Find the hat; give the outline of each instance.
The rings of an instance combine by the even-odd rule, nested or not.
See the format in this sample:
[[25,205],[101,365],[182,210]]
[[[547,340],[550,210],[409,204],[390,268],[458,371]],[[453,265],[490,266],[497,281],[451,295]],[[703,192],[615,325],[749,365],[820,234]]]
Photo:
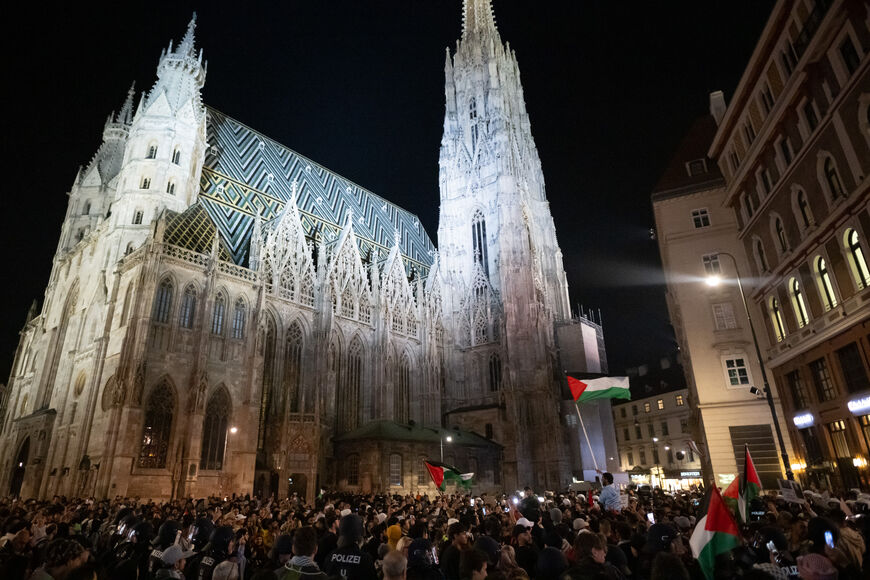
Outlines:
[[449,518],[447,522],[448,527],[454,524],[459,522],[459,520],[455,518]]
[[163,552],[161,558],[164,563],[170,566],[175,565],[180,560],[189,558],[196,553],[193,551],[183,551],[179,545],[174,544],[170,546],[165,550]]
[[812,553],[797,558],[797,566],[801,578],[805,580],[836,580],[838,577],[838,572],[829,559],[819,554]]
[[691,523],[688,517],[684,516],[678,516],[673,519],[674,524],[680,529],[685,530],[691,527]]
[[520,524],[516,524],[518,525],[515,525],[512,531],[512,536],[516,536],[529,530],[529,528]]
[[577,517],[579,518],[574,519],[573,524],[573,530],[577,531],[585,529],[589,526],[585,519]]
[[560,509],[555,507],[550,510],[550,517],[553,523],[557,524],[561,523],[562,517],[562,513]]
[[563,498],[562,503],[565,506],[570,506],[572,502],[571,501],[569,498]]
[[395,550],[398,542],[402,535],[402,531],[399,525],[395,524],[388,527],[386,531],[388,542],[391,548]]
[[346,516],[351,515],[352,511],[348,508],[344,508],[346,509],[341,510],[340,515],[341,517],[345,517]]
[[650,526],[647,535],[647,546],[650,550],[655,552],[668,550],[671,542],[677,535],[676,530],[669,525],[662,523],[657,523]]
[[534,525],[531,521],[524,517],[522,517],[517,520],[516,525],[524,526],[525,527],[529,528],[534,527]]

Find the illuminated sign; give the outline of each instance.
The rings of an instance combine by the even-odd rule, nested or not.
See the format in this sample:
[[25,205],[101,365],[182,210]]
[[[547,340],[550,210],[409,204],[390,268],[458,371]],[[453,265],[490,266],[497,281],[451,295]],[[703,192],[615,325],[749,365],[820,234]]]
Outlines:
[[851,412],[856,414],[866,412],[870,409],[870,396],[850,401],[847,404],[847,406]]
[[813,425],[814,421],[814,416],[810,413],[806,413],[794,416],[793,421],[796,427],[801,428],[805,428]]
[[701,475],[700,471],[681,471],[680,474],[681,477],[700,477]]

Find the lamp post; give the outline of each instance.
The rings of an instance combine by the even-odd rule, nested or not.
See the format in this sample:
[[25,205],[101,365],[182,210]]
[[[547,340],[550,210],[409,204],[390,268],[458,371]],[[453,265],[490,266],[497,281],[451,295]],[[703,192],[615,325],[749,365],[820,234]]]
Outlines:
[[452,437],[448,435],[449,436],[443,437],[443,435],[440,439],[440,459],[443,464],[444,454],[443,456],[444,447],[444,443],[445,439],[448,443],[452,442]]
[[[734,262],[736,281],[744,309],[749,325],[756,354],[761,371],[764,389],[775,430],[786,474],[788,480],[795,480],[779,423],[771,388],[768,381],[766,370],[753,322],[743,288],[736,258],[728,252],[719,252],[718,255],[728,256]],[[717,276],[710,276],[707,280],[708,285],[717,286],[722,280]]]

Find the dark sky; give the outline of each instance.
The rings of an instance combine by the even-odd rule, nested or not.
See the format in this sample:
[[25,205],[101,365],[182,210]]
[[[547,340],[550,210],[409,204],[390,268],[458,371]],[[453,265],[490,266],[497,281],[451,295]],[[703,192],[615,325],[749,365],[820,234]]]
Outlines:
[[[161,48],[181,37],[193,9],[198,11],[197,45],[204,48],[209,67],[203,101],[365,187],[418,214],[436,245],[438,193],[437,174],[444,105],[443,71],[445,47],[454,48],[461,29],[461,0],[287,0],[279,2],[125,2],[96,7],[67,2],[50,9],[40,2],[18,3],[7,13],[2,45],[6,70],[2,102],[4,185],[1,199],[5,223],[0,233],[9,268],[0,295],[4,308],[0,334],[0,382],[7,378],[19,331],[32,299],[42,299],[70,187],[79,165],[87,164],[100,142],[103,123],[109,112],[118,109],[132,80],[140,90],[151,88]],[[601,310],[612,373],[655,358],[673,349],[657,250],[647,231],[654,225],[648,196],[680,138],[696,116],[707,113],[709,91],[720,89],[730,98],[774,2],[770,0],[619,2],[611,0],[493,0],[499,31],[516,51],[529,112],[574,303]]]

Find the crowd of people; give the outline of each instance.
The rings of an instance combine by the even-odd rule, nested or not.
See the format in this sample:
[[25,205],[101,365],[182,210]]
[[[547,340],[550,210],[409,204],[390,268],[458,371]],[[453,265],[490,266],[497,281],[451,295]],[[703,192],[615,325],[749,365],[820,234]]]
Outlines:
[[[620,492],[605,473],[601,492],[533,492],[530,488],[512,495],[450,493],[433,496],[361,495],[325,493],[310,503],[294,498],[281,500],[241,497],[174,500],[162,503],[138,498],[93,499],[56,497],[50,501],[2,499],[0,505],[0,580],[97,580],[110,579],[265,580],[325,579],[398,580],[532,579],[539,580],[672,580],[704,579],[703,572],[689,550],[689,539],[705,505],[701,491],[637,493],[631,490]],[[742,544],[717,558],[713,578],[762,578],[818,580],[864,578],[869,516],[854,515],[848,506],[867,507],[855,491],[848,498],[817,497],[805,503],[787,502],[773,494],[756,501],[754,521],[741,526]]]

